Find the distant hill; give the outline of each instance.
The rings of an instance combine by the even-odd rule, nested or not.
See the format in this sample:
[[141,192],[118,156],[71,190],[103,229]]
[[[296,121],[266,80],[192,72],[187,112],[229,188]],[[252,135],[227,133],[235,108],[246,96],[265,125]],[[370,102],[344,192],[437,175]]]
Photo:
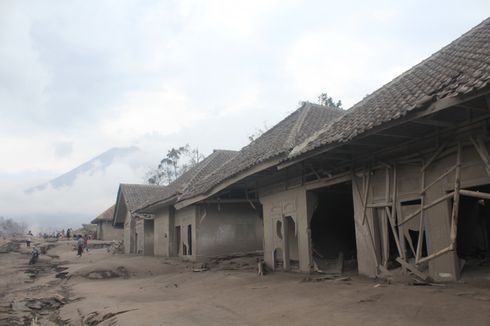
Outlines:
[[71,186],[78,176],[82,174],[87,174],[91,175],[96,172],[105,170],[109,166],[117,159],[123,158],[129,155],[140,151],[139,148],[132,146],[133,147],[112,148],[73,169],[68,172],[49,181],[43,184],[35,186],[25,190],[26,193],[31,193],[44,190],[49,186],[56,189],[62,187]]

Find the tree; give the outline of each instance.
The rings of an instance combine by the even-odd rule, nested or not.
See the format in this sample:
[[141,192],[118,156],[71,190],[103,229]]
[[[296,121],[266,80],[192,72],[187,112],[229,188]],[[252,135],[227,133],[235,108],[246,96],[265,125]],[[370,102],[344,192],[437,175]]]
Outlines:
[[252,142],[254,141],[267,131],[269,128],[266,123],[265,121],[263,124],[263,127],[259,128],[256,128],[254,132],[250,135],[248,137],[249,141]]
[[335,100],[326,93],[322,93],[318,96],[318,100],[319,104],[323,105],[337,108],[342,109],[342,104],[341,100],[338,100],[336,103]]
[[17,222],[10,218],[5,218],[0,216],[0,236],[15,235],[17,235],[26,234],[28,225],[22,222],[21,223]]
[[205,157],[199,152],[198,148],[191,148],[188,143],[184,146],[170,149],[165,157],[161,160],[156,169],[153,169],[147,172],[146,177],[148,183],[158,185],[167,185],[200,162]]

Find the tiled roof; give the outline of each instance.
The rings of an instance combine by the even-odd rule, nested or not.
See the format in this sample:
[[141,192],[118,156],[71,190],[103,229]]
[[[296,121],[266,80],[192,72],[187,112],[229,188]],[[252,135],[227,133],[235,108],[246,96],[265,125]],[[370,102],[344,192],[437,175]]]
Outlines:
[[291,152],[290,157],[295,157],[328,144],[347,142],[357,136],[384,123],[404,116],[412,110],[425,107],[440,99],[462,95],[481,89],[489,85],[490,77],[490,17],[480,24],[428,58],[377,90],[349,109],[346,114],[328,126],[320,130],[312,137],[298,146]]
[[214,150],[213,153],[208,156],[167,186],[166,186],[164,191],[161,192],[157,198],[150,198],[140,205],[139,208],[143,208],[157,202],[162,202],[175,196],[179,196],[195,183],[199,183],[204,178],[211,174],[222,166],[231,159],[237,155],[238,151],[226,150]]
[[120,184],[120,190],[126,202],[128,210],[132,213],[144,203],[147,201],[154,201],[167,193],[167,187],[163,186],[154,185],[134,184]]
[[285,157],[294,146],[302,142],[313,134],[313,133],[344,113],[345,111],[338,109],[305,102],[301,107],[266,132],[248,145],[242,148],[238,154],[219,169],[207,177],[190,185],[180,199],[187,199],[207,192],[217,185],[229,178],[234,176],[263,162],[280,157]]
[[93,220],[90,222],[93,224],[104,221],[112,221],[114,217],[115,205],[116,204],[114,204],[99,215]]

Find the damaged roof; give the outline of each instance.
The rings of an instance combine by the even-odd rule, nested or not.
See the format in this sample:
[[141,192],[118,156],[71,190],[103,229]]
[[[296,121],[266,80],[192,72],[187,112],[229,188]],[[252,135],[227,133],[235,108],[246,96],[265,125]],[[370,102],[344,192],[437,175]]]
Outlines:
[[91,224],[96,224],[99,222],[108,222],[112,221],[114,217],[115,205],[116,204],[114,204],[96,217],[95,219],[91,221]]
[[215,172],[238,154],[238,151],[228,150],[214,150],[212,154],[211,154],[187,171],[174,181],[164,188],[166,189],[161,192],[157,198],[149,198],[142,204],[141,204],[137,210],[143,210],[155,204],[166,202],[167,200],[175,198],[176,199],[195,183],[199,183],[203,179]]
[[207,192],[222,182],[238,174],[243,171],[248,170],[258,165],[263,162],[279,158],[285,158],[292,148],[305,140],[318,130],[340,116],[344,114],[344,110],[306,102],[302,106],[248,145],[242,148],[239,153],[220,168],[207,177],[190,185],[180,199],[184,200]]
[[402,117],[413,110],[427,107],[432,103],[444,98],[462,95],[479,90],[489,85],[490,77],[490,17],[442,49],[366,97],[347,111],[346,114],[329,125],[322,128],[313,136],[295,148],[290,154],[290,158],[296,157],[328,144],[339,143],[344,143],[382,124]]

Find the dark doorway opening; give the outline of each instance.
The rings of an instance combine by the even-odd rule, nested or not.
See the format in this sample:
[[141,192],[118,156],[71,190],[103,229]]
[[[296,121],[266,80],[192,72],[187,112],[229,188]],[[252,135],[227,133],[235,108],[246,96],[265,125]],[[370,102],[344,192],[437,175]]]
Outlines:
[[176,226],[175,229],[175,233],[174,248],[175,256],[179,256],[180,255],[181,243],[181,226]]
[[187,243],[188,241],[187,250],[187,255],[191,256],[192,254],[192,225],[188,225],[187,230]]
[[144,250],[144,255],[151,256],[155,255],[154,254],[154,221],[152,218],[151,220],[145,219],[144,222],[144,247],[143,252]]
[[[460,196],[460,201],[459,214],[456,245],[457,245],[457,254],[460,259],[460,266],[466,272],[484,267],[490,270],[490,200],[464,196]],[[490,185],[486,185],[467,189],[469,190],[487,193],[490,193]]]
[[293,269],[299,269],[299,257],[298,240],[298,236],[296,224],[294,220],[291,216],[286,216],[284,219],[284,226],[285,244],[287,252],[288,264],[288,268]]
[[313,250],[313,257],[317,268],[325,272],[330,272],[357,271],[357,255],[352,188],[351,182],[339,184],[314,191],[318,201],[318,205],[313,214],[310,225]]

